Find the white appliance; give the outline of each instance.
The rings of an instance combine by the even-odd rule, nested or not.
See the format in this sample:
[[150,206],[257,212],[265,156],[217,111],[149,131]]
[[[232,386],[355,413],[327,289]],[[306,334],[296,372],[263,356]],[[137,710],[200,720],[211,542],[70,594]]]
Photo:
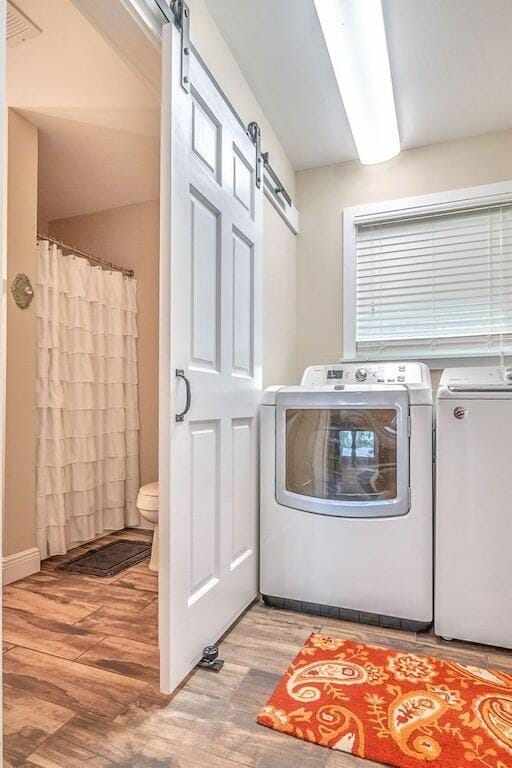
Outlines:
[[431,625],[433,605],[432,424],[432,394],[429,370],[421,362],[364,364],[346,363],[308,367],[299,386],[271,387],[264,392],[261,422],[261,558],[260,585],[265,601],[272,605],[392,627],[423,629]]
[[444,370],[438,392],[436,465],[437,469],[436,502],[435,632],[444,637],[512,648],[512,442],[512,368],[496,367],[476,367]]

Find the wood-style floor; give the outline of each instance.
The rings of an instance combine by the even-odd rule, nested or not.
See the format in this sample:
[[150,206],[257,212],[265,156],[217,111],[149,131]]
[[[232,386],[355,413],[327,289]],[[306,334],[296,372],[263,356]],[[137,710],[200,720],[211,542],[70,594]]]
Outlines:
[[[255,717],[311,631],[322,631],[344,637],[458,659],[480,666],[512,670],[512,653],[461,643],[446,643],[430,635],[419,635],[271,609],[258,602],[249,609],[220,645],[225,664],[220,674],[197,669],[174,697],[160,695],[158,688],[157,609],[157,579],[144,562],[111,579],[98,579],[54,570],[61,557],[45,561],[42,572],[4,588],[4,767],[73,768],[86,765],[95,768],[299,768],[370,768],[376,764],[309,744],[258,726]],[[146,537],[144,532],[127,531],[115,536]]]

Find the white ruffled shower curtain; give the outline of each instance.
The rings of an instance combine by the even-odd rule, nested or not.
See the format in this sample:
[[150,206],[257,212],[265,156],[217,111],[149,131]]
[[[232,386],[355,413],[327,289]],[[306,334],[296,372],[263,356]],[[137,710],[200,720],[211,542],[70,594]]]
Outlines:
[[63,255],[57,245],[41,240],[38,245],[38,264],[36,297],[37,315],[37,429],[36,484],[37,545],[43,558],[64,552],[103,533],[140,523],[136,503],[139,482],[136,281],[116,271],[109,272],[92,266],[85,259]]

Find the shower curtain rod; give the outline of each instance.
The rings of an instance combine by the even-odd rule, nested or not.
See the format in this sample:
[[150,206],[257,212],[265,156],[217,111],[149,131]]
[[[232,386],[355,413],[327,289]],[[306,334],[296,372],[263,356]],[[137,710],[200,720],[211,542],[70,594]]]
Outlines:
[[134,277],[134,270],[122,267],[92,254],[81,250],[73,246],[68,245],[61,241],[51,236],[37,232],[37,240],[45,240],[60,246],[62,248],[76,255],[83,257],[96,263],[101,266],[106,267],[110,270],[119,271],[128,277]]

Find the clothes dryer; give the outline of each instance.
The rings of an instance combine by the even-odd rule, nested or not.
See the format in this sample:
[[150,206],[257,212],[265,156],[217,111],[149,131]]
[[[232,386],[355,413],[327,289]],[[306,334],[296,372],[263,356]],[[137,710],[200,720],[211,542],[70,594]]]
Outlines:
[[350,363],[314,366],[305,370],[300,387],[272,387],[264,393],[261,424],[261,589],[265,600],[273,605],[393,627],[424,629],[432,623],[433,582],[432,578],[433,536],[432,507],[432,394],[429,370],[424,364],[414,362],[361,364]]

